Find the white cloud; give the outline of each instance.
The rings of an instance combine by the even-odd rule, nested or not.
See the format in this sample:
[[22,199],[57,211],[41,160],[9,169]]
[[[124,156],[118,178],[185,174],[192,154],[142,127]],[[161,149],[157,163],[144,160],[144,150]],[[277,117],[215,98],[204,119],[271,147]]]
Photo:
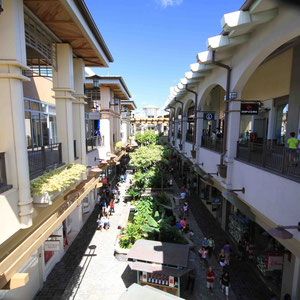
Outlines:
[[166,8],[168,6],[173,6],[177,5],[177,6],[181,4],[184,1],[182,0],[155,0],[164,8]]

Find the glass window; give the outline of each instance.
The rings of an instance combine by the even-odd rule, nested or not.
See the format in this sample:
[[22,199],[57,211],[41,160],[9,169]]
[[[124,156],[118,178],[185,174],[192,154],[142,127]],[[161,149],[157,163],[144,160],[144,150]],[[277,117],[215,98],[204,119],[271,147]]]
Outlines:
[[40,115],[42,134],[43,145],[49,145],[49,131],[47,121],[47,115],[45,114],[40,114]]
[[40,111],[40,104],[37,102],[31,101],[31,109],[36,111]]
[[47,112],[47,106],[49,105],[45,104],[41,104],[41,111],[43,112]]
[[50,115],[49,118],[49,128],[50,144],[54,144],[57,143],[57,138],[56,121],[56,116]]
[[29,110],[30,108],[30,101],[28,100],[24,100],[24,108]]
[[33,141],[33,147],[40,147],[41,145],[42,140],[41,139],[40,120],[39,113],[33,113],[35,112],[31,113],[32,123]]
[[31,113],[26,111],[25,111],[25,126],[26,138],[27,148],[31,148],[32,146],[32,138],[31,121]]

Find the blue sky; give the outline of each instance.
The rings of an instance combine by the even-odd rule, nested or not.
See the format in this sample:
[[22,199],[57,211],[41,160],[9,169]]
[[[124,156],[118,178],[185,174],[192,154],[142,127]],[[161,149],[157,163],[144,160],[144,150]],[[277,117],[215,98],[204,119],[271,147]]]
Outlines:
[[165,102],[169,94],[169,87],[178,84],[180,78],[184,77],[184,73],[190,70],[189,65],[196,62],[196,53],[207,50],[206,41],[208,37],[218,35],[221,31],[220,21],[223,14],[239,10],[244,0],[231,0],[227,1],[221,0],[99,0],[86,0],[87,5],[115,60],[109,68],[93,69],[95,73],[107,75],[121,75],[125,81],[139,110],[145,105],[155,105],[161,107]]

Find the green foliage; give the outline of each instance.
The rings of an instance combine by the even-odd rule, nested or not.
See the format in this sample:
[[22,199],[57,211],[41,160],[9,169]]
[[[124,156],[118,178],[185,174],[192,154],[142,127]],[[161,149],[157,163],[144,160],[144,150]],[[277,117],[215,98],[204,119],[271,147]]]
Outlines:
[[127,197],[128,196],[132,196],[133,199],[139,198],[137,197],[140,196],[140,192],[135,190],[136,189],[130,188],[132,189],[128,189],[126,192]]
[[122,141],[117,141],[119,142],[116,142],[114,147],[116,151],[119,151],[124,145]]
[[48,192],[49,193],[57,191],[61,191],[73,184],[80,179],[80,175],[86,171],[86,166],[79,164],[69,164],[62,168],[49,171],[31,181],[30,187],[31,189],[31,194],[34,196]]
[[160,203],[165,205],[169,205],[170,203],[170,201],[168,195],[165,193],[161,193],[157,195],[157,201]]
[[135,136],[135,141],[136,141],[138,145],[145,145],[154,144],[158,144],[159,140],[159,134],[155,134],[155,131],[153,130],[146,130],[143,135],[141,132],[138,132]]

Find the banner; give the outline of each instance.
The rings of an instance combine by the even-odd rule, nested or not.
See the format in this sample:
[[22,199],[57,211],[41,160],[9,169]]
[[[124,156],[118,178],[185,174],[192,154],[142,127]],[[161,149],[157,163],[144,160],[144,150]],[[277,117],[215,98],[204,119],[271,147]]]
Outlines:
[[242,103],[241,106],[241,114],[244,115],[257,115],[259,111],[259,104],[257,103]]
[[279,254],[270,254],[268,253],[266,257],[266,269],[271,271],[276,270],[282,270],[283,266],[283,255]]

